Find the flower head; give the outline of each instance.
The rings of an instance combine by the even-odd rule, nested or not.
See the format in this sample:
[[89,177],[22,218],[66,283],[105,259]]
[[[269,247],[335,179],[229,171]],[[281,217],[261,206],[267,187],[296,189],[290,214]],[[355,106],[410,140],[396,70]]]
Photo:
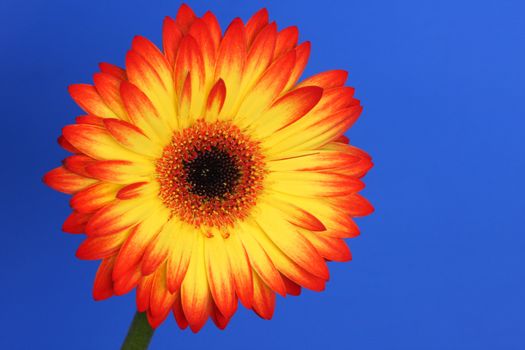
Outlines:
[[235,18],[223,35],[215,16],[210,11],[199,19],[188,6],[182,5],[175,20],[166,17],[163,28],[163,51],[143,37],[136,37],[126,57],[126,70],[104,62],[94,77],[94,85],[80,84],[70,86],[71,96],[86,113],[64,128],[58,143],[72,154],[63,161],[63,165],[45,174],[44,181],[54,189],[73,195],[70,203],[73,211],[64,224],[63,231],[87,235],[77,252],[79,259],[102,260],[95,279],[93,295],[98,300],[136,290],[137,309],[147,313],[150,324],[156,328],[172,311],[179,326],[197,331],[211,318],[219,328],[224,328],[237,309],[238,301],[265,319],[272,318],[276,295],[298,295],[302,287],[321,292],[329,276],[326,261],[348,261],[352,257],[344,240],[360,233],[352,218],[369,214],[373,207],[357,193],[364,187],[361,179],[372,166],[371,158],[364,152],[350,145],[344,133],[357,119],[362,109],[351,88],[344,86],[347,74],[339,70],[325,72],[298,82],[308,59],[310,43],[297,44],[298,32],[294,26],[278,31],[275,23],[268,23],[267,10],[258,11],[246,24]]

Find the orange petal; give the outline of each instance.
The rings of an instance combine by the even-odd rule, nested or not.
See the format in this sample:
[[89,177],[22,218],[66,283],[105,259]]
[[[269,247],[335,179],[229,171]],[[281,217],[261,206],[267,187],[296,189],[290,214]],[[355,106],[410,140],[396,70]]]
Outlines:
[[135,267],[137,268],[131,269],[115,278],[115,273],[113,273],[113,290],[116,295],[122,295],[126,294],[135,288],[138,284],[142,276],[139,266]]
[[152,164],[144,163],[140,163],[122,160],[108,160],[106,161],[97,161],[87,166],[86,171],[94,178],[104,181],[117,184],[129,184],[148,180],[154,172],[154,167]]
[[169,17],[165,17],[163,24],[163,30],[162,34],[163,44],[163,49],[170,66],[170,68],[174,66],[177,53],[180,41],[182,38],[182,33],[178,27],[173,19]]
[[193,253],[193,248],[196,241],[196,235],[200,235],[200,233],[184,230],[181,225],[172,222],[170,223],[173,237],[171,248],[168,258],[167,265],[167,279],[168,289],[172,292],[179,290],[184,279]]
[[320,150],[309,150],[307,151],[301,151],[289,154],[286,158],[272,160],[268,162],[268,168],[272,171],[336,171],[348,175],[352,174],[347,173],[347,169],[352,169],[361,163],[361,158],[349,152],[344,151]]
[[284,282],[286,287],[287,293],[289,295],[297,296],[301,294],[301,286],[292,281],[285,276],[283,274],[282,278]]
[[148,275],[156,271],[166,260],[170,251],[170,248],[172,244],[172,239],[173,233],[171,229],[172,225],[164,225],[164,228],[153,238],[144,251],[144,255],[142,259],[141,270],[143,275]]
[[114,279],[117,280],[129,271],[134,269],[138,266],[142,259],[146,248],[159,232],[168,219],[169,212],[161,211],[154,213],[135,227],[120,250],[115,264],[114,275]]
[[72,155],[63,160],[63,164],[66,169],[79,175],[85,177],[91,177],[85,168],[97,160],[85,155]]
[[127,122],[114,119],[108,118],[103,121],[106,128],[116,141],[126,148],[134,152],[155,158],[159,158],[162,152],[162,147],[156,143],[152,142],[139,128],[134,125]]
[[69,194],[73,194],[82,190],[92,185],[97,182],[95,179],[87,178],[76,174],[68,170],[61,166],[52,170],[45,174],[43,178],[43,182],[50,187],[60,192]]
[[75,125],[69,125],[63,128],[63,135],[72,145],[83,153],[95,159],[104,160],[120,159],[133,160],[141,159],[142,157],[124,148],[118,143],[114,139],[105,129],[97,126],[84,124],[77,124]]
[[143,277],[140,281],[137,287],[136,294],[136,298],[137,310],[140,312],[146,312],[149,308],[151,292],[153,281],[154,275],[149,275]]
[[96,211],[104,206],[114,200],[119,187],[118,185],[107,183],[97,183],[75,194],[72,198],[70,202],[71,207],[75,210],[82,213],[91,213]]
[[294,225],[311,231],[325,231],[326,228],[321,221],[309,212],[291,203],[272,198],[267,200],[272,203],[272,205],[285,213],[288,221]]
[[71,96],[76,103],[88,114],[104,118],[119,118],[106,104],[94,86],[86,84],[73,84],[75,85],[70,85],[68,89]]
[[284,89],[285,91],[290,89],[291,87],[295,85],[301,76],[307,64],[309,58],[311,47],[310,42],[306,42],[296,47],[294,51],[296,52],[296,58],[294,66],[292,72],[288,81]]
[[226,96],[226,88],[224,83],[222,79],[219,79],[216,84],[212,88],[208,97],[207,105],[205,113],[205,118],[208,122],[212,122],[216,121],[223,107]]
[[275,306],[275,294],[263,281],[256,273],[253,277],[254,286],[253,309],[261,318],[269,320],[273,317]]
[[251,45],[256,36],[261,30],[263,28],[268,24],[269,16],[268,12],[266,8],[262,8],[262,9],[255,13],[249,20],[246,25],[246,40],[248,45]]
[[78,248],[76,253],[76,257],[82,260],[97,260],[107,258],[116,254],[129,234],[128,230],[111,235],[96,237],[87,237]]
[[371,205],[369,201],[360,195],[355,193],[348,197],[347,204],[345,209],[350,216],[354,217],[358,217],[370,215],[374,210],[373,206]]
[[127,80],[127,76],[125,70],[119,67],[109,63],[103,62],[99,63],[99,67],[102,73],[110,74],[111,75],[122,80]]
[[92,214],[88,213],[81,213],[74,211],[68,216],[63,225],[62,229],[64,232],[76,234],[84,233],[87,222],[91,218]]
[[227,92],[225,103],[220,116],[227,115],[232,111],[238,95],[240,83],[242,79],[242,73],[246,60],[247,53],[244,26],[241,20],[237,18],[230,25],[226,31],[224,37],[221,42],[216,65],[215,74],[216,79],[222,78],[225,84]]
[[327,280],[329,276],[328,268],[323,259],[308,240],[307,240],[298,232],[296,228],[286,220],[286,214],[275,208],[271,204],[271,203],[259,203],[260,209],[260,214],[255,218],[261,228],[276,245],[297,264],[309,272],[318,277]]
[[318,86],[324,89],[328,89],[333,88],[340,87],[344,85],[346,81],[348,76],[348,72],[341,70],[329,70],[310,77],[302,81],[297,87],[310,86]]
[[184,314],[182,307],[180,294],[178,291],[177,293],[175,293],[176,297],[173,303],[173,307],[172,309],[174,317],[180,329],[186,329],[188,326],[188,322]]
[[182,306],[187,320],[193,332],[198,332],[205,324],[209,316],[212,301],[207,280],[204,253],[204,248],[203,235],[197,234],[193,253],[181,289]]
[[[130,50],[126,56],[126,65],[129,82],[136,86],[147,98],[150,103],[169,127],[175,126],[176,119],[175,110],[173,102],[175,95],[171,72],[167,71],[169,64],[153,66],[162,58],[154,59],[147,59],[142,54],[134,50]],[[126,103],[125,95],[122,96],[129,115],[131,114]],[[123,91],[122,87],[125,82],[121,85],[121,95]],[[139,125],[138,125],[142,130],[147,131]],[[156,56],[161,55],[158,51]]]
[[136,198],[142,196],[152,195],[158,191],[158,186],[156,183],[146,182],[137,182],[124,187],[119,190],[116,196],[117,198],[123,200]]
[[166,58],[158,48],[150,41],[146,38],[141,36],[137,36],[133,38],[132,45],[132,49],[142,56],[147,63],[151,66],[154,71],[158,76],[162,82],[162,84],[165,88],[168,91],[172,90],[172,86],[173,78],[171,72],[171,67],[168,62]]
[[206,90],[215,82],[213,81],[214,75],[215,64],[217,52],[217,47],[206,23],[201,19],[196,19],[192,25],[189,31],[189,35],[194,38],[200,50],[203,60],[203,64]]
[[212,309],[210,313],[210,315],[214,323],[219,329],[224,330],[228,324],[231,318],[227,317],[223,315],[215,304],[212,304]]
[[213,298],[221,314],[229,318],[235,313],[237,306],[237,301],[235,297],[235,289],[233,277],[230,269],[230,265],[223,237],[219,234],[217,234],[205,239],[205,258],[208,281]]
[[281,193],[293,195],[300,197],[307,197],[311,198],[324,197],[331,197],[348,195],[359,191],[364,188],[363,182],[354,177],[333,172],[288,171],[290,172],[275,172],[269,173],[267,177],[268,183],[268,189]]
[[197,18],[195,14],[191,8],[187,5],[186,4],[182,4],[179,8],[175,21],[181,32],[185,34],[189,29],[194,20]]
[[127,120],[127,113],[122,102],[119,89],[120,89],[120,85],[123,80],[114,76],[110,74],[104,73],[95,73],[94,78],[95,88],[102,98],[106,104],[120,119]]
[[206,24],[211,37],[216,51],[219,48],[220,42],[222,35],[222,31],[219,23],[216,17],[212,12],[208,11],[202,16],[202,21]]
[[171,294],[168,290],[166,282],[166,266],[164,265],[155,273],[152,287],[149,308],[152,316],[157,317],[163,316],[167,316],[172,308],[174,302],[176,298],[176,294]]
[[236,292],[242,304],[247,308],[251,308],[253,300],[253,290],[252,271],[247,254],[237,234],[231,234],[229,238],[225,240],[225,245],[229,258],[231,272],[235,285]]
[[253,236],[253,230],[252,225],[242,221],[239,225],[239,237],[241,240],[245,249],[252,267],[263,280],[271,289],[284,296],[286,293],[286,289],[278,271],[275,267],[272,261],[268,256],[264,249]]
[[97,271],[93,288],[93,298],[98,301],[106,299],[110,297],[114,294],[113,289],[113,284],[111,276],[114,262],[114,257],[109,257],[111,258],[104,259],[100,265]]
[[179,96],[182,94],[183,88],[188,77],[190,77],[191,99],[191,110],[194,115],[198,115],[203,109],[205,100],[203,91],[204,90],[206,75],[203,56],[200,48],[196,40],[191,36],[187,36],[182,39],[177,56],[174,69],[174,74],[175,88]]
[[[282,91],[289,78],[295,63],[295,52],[293,51],[273,63],[263,74],[260,79],[250,91],[243,100],[239,108],[236,119],[241,127],[250,125],[253,121],[258,119],[261,114],[278,96]],[[229,93],[229,87],[226,83],[227,91]]]
[[83,115],[85,116],[80,116],[75,118],[76,123],[79,124],[86,124],[93,125],[101,127],[104,125],[103,120],[106,118],[102,118],[90,115]]
[[311,110],[320,101],[323,91],[320,87],[309,86],[291,91],[279,99],[265,112],[261,118],[254,121],[253,128],[255,133],[262,138],[267,137],[279,130],[287,126],[301,118]]
[[[287,277],[296,283],[306,288],[316,291],[322,291],[325,286],[325,280],[315,276],[309,271],[301,267],[296,263],[285,253],[280,249],[276,245],[260,227],[256,223],[251,225],[250,233],[258,243],[260,248],[264,250],[280,273],[279,278],[282,282],[281,274]],[[286,287],[283,280],[284,292],[286,294]],[[259,273],[260,278],[264,276]]]
[[301,230],[301,234],[314,246],[321,256],[327,260],[333,261],[344,262],[351,260],[352,256],[350,251],[344,240],[339,238],[330,237],[325,235],[321,232],[313,232],[306,230]]
[[79,153],[81,152],[74,147],[67,141],[63,135],[62,135],[58,137],[57,142],[63,149],[69,152],[74,153]]
[[139,223],[157,210],[160,210],[160,206],[156,201],[150,200],[145,200],[141,197],[136,199],[124,200],[116,200],[98,211],[91,218],[86,227],[86,232],[88,235],[97,236],[108,235],[112,234]]
[[277,27],[275,23],[267,25],[264,29],[262,29],[255,39],[248,53],[246,64],[243,74],[243,91],[246,89],[251,87],[261,76],[263,72],[267,69],[272,61],[274,48],[275,46],[277,34]]
[[296,26],[292,26],[284,29],[278,33],[274,54],[274,60],[285,54],[291,50],[297,45],[299,33]]
[[318,253],[309,241],[304,238],[294,227],[294,226],[283,219],[283,213],[270,205],[265,203],[260,203],[260,214],[255,218],[261,228],[282,251],[300,266],[317,277],[327,280],[329,276],[329,272],[324,260]]
[[122,98],[130,119],[150,140],[158,140],[160,137],[161,143],[170,139],[170,130],[161,118],[159,112],[150,100],[138,87],[131,83],[123,82],[121,85],[121,92]]

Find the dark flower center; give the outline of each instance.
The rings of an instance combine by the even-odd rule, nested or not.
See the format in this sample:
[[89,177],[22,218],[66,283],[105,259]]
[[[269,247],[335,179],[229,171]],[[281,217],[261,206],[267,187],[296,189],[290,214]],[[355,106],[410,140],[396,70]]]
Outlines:
[[210,149],[197,151],[197,156],[193,160],[183,162],[184,169],[187,175],[186,180],[190,187],[189,192],[209,199],[214,198],[222,198],[227,194],[233,193],[241,177],[241,173],[234,157],[225,151],[215,147],[211,147]]
[[198,121],[191,126],[180,131],[175,132],[170,143],[164,147],[162,156],[156,161],[156,176],[160,186],[159,197],[172,214],[181,220],[197,227],[214,227],[224,229],[229,226],[233,226],[237,220],[242,220],[248,216],[263,188],[263,180],[266,173],[264,159],[258,143],[245,134],[236,126],[228,122],[220,121],[210,123]]

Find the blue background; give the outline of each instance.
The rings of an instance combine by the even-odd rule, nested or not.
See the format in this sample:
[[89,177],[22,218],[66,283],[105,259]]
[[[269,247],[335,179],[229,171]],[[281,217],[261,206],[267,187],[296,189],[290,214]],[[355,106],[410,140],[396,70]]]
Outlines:
[[[376,165],[367,177],[365,194],[376,205],[375,215],[358,221],[364,234],[350,242],[355,261],[345,264],[330,264],[332,277],[325,293],[304,292],[301,297],[279,298],[274,320],[267,322],[242,309],[223,333],[209,323],[198,335],[180,331],[171,317],[159,329],[153,340],[151,349],[475,349],[525,349],[525,232],[524,228],[525,130],[525,3],[521,1],[430,1],[426,0],[374,1],[196,1],[188,1],[199,15],[209,8],[216,13],[223,27],[237,15],[245,19],[265,5],[281,28],[295,24],[300,28],[302,40],[312,40],[313,50],[306,75],[337,67],[350,71],[349,84],[355,86],[365,108],[361,119],[349,133],[353,143],[373,154]],[[134,294],[97,303],[91,300],[91,289],[97,263],[76,260],[74,253],[82,238],[59,232],[68,211],[67,197],[44,187],[40,180],[44,172],[56,166],[65,154],[54,142],[61,128],[81,112],[66,93],[68,83],[90,82],[100,60],[121,64],[134,34],[142,34],[159,44],[163,17],[175,14],[180,1],[73,1],[3,0],[0,4],[0,25],[1,201],[1,277],[0,349],[118,349],[134,312]]]

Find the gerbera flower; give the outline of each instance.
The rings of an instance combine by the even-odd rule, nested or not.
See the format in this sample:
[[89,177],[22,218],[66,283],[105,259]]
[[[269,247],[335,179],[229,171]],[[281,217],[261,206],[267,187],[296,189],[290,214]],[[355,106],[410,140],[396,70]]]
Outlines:
[[360,179],[372,166],[370,156],[351,145],[343,134],[357,119],[362,109],[351,88],[344,86],[348,74],[340,70],[328,71],[298,82],[309,57],[310,43],[297,44],[298,32],[295,26],[279,31],[263,8],[245,24],[239,19],[234,19],[223,35],[215,16],[210,11],[199,19],[188,6],[182,5],[175,20],[169,17],[164,20],[162,51],[144,37],[135,37],[126,58],[125,69],[103,62],[94,77],[94,85],[81,84],[69,86],[70,95],[86,113],[64,128],[58,144],[73,154],[43,178],[45,183],[56,190],[73,195],[70,203],[73,211],[64,224],[63,231],[87,235],[77,252],[79,259],[102,260],[95,279],[93,294],[96,301],[135,290],[138,310],[147,314],[151,327],[157,327],[172,311],[180,328],[190,327],[196,333],[210,317],[218,327],[224,328],[237,309],[238,301],[266,320],[273,316],[276,295],[299,295],[302,287],[317,291],[323,290],[329,277],[326,261],[347,261],[352,258],[344,240],[360,233],[352,218],[372,213],[372,206],[357,193],[365,187]]

